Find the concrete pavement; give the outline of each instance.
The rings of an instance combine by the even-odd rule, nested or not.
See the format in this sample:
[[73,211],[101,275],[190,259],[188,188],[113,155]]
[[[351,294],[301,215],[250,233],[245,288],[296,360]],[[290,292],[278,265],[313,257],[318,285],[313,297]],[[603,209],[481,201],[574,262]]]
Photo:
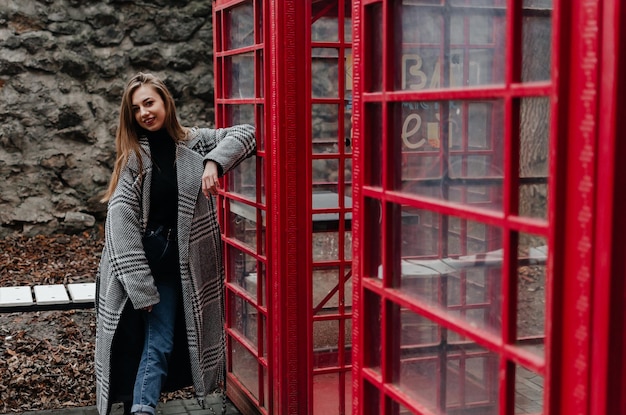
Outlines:
[[[160,403],[157,407],[156,415],[218,415],[222,414],[222,402],[221,395],[217,394],[207,398],[207,408],[202,410],[195,399],[179,400],[168,401],[167,403]],[[99,415],[95,406],[88,407],[59,409],[40,411],[33,411],[23,412],[22,415],[32,415],[37,414],[44,415]],[[227,400],[226,412],[225,415],[242,415],[231,402]],[[114,404],[110,415],[123,415],[123,409],[121,404]]]

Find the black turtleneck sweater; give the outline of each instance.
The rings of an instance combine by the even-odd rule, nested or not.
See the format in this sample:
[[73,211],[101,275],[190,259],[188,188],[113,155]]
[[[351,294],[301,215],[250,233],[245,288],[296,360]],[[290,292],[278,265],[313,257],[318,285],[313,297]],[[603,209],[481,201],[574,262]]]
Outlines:
[[153,166],[150,197],[150,203],[149,222],[152,226],[159,225],[176,229],[177,217],[177,208],[178,192],[175,161],[176,151],[176,145],[165,129],[155,132],[147,132]]

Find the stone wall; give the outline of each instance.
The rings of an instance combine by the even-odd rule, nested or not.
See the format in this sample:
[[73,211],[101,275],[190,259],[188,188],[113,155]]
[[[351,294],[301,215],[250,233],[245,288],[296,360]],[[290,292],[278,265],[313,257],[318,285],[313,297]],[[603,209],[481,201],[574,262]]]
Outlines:
[[115,157],[114,140],[122,91],[126,80],[137,71],[153,72],[163,78],[175,97],[179,117],[184,125],[212,126],[213,122],[213,73],[211,0],[140,1],[106,0],[1,0],[0,9],[0,238],[16,231],[29,235],[59,232],[80,232],[104,219],[106,206],[98,201],[108,182]]

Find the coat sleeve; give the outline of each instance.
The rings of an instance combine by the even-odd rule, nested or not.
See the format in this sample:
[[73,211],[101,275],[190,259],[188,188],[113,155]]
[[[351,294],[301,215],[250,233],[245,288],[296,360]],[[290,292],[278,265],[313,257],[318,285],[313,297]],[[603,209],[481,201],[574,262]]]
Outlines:
[[116,279],[123,287],[135,309],[140,309],[158,303],[160,298],[153,279],[143,247],[141,217],[142,181],[139,175],[134,173],[127,167],[122,170],[117,187],[109,203],[106,224],[106,243],[110,264],[108,277]]
[[190,147],[195,151],[199,152],[203,156],[205,161],[211,160],[216,162],[220,168],[220,176],[225,174],[240,163],[246,158],[254,154],[256,150],[255,127],[247,124],[241,124],[227,128],[215,129],[200,129],[199,134]]

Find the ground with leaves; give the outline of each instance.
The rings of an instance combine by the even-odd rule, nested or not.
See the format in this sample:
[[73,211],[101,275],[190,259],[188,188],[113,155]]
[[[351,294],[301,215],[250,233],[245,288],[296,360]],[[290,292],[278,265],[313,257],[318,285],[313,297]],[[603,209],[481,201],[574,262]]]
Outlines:
[[[93,358],[95,335],[95,315],[93,309],[82,310],[10,313],[0,315],[0,408],[0,413],[10,413],[95,405],[95,389],[93,365]],[[53,235],[28,238],[18,234],[12,235],[0,241],[0,287],[23,285],[52,284],[64,284],[76,282],[93,282],[103,244],[101,228],[78,235]],[[189,390],[166,395],[163,399],[190,398]]]

